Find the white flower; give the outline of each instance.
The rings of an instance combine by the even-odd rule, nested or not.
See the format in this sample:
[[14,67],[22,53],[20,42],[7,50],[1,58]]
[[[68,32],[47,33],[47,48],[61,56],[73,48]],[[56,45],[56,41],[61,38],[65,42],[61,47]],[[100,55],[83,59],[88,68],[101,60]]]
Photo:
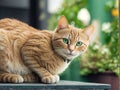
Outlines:
[[90,15],[87,9],[86,8],[82,8],[78,13],[77,18],[82,21],[85,25],[88,25],[90,21]]
[[103,23],[102,26],[102,31],[108,33],[112,32],[111,31],[110,27],[111,25],[108,21],[107,23]]
[[100,49],[99,48],[99,46],[98,45],[94,45],[93,49],[96,50]]
[[106,48],[105,48],[100,52],[103,54],[108,54],[109,52],[110,51]]

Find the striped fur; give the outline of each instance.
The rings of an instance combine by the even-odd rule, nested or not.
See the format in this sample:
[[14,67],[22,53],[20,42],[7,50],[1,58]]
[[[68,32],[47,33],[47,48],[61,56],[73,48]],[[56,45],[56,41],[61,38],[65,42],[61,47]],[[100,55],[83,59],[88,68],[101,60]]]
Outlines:
[[[58,22],[58,25],[55,31],[48,31],[46,30],[40,31],[20,21],[14,19],[10,19],[8,18],[0,20],[0,82],[20,83],[25,82],[36,82],[51,83],[55,83],[59,81],[59,77],[58,74],[62,73],[68,66],[70,64],[67,60],[71,61],[73,59],[85,51],[89,43],[89,38],[91,35],[93,31],[93,27],[91,26],[85,29],[84,31],[69,25],[68,24],[66,19],[63,15]],[[63,38],[68,38],[69,40],[69,44],[65,44],[63,41]],[[79,42],[77,41],[82,41],[84,45],[80,46],[76,46],[76,42]],[[69,55],[71,48],[73,52],[71,56],[70,53]]]

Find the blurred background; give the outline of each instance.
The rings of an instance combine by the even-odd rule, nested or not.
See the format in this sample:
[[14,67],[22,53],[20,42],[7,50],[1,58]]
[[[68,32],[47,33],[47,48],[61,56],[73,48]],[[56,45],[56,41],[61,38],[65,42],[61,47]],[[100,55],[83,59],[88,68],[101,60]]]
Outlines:
[[118,45],[119,31],[118,32],[119,22],[119,9],[118,11],[119,5],[119,1],[117,0],[1,0],[0,3],[0,19],[5,18],[14,18],[22,21],[40,30],[44,29],[53,30],[54,30],[57,24],[59,17],[62,15],[66,16],[68,20],[69,24],[79,28],[84,28],[92,24],[94,25],[95,29],[95,31],[93,37],[91,38],[90,45],[86,53],[79,57],[74,60],[66,71],[60,75],[62,80],[69,80],[78,81],[89,82],[108,83],[112,85],[112,90],[118,90],[119,84],[118,85],[120,73],[120,63],[119,58],[118,47],[120,50],[120,45]]

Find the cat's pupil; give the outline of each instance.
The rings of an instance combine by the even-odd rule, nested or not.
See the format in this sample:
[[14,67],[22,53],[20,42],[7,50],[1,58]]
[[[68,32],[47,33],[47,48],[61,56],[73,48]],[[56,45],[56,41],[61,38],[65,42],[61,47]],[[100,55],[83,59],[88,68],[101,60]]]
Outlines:
[[69,42],[69,40],[67,38],[63,38],[63,42],[66,44],[70,43]]
[[76,46],[81,46],[83,43],[80,41],[79,40],[76,44]]

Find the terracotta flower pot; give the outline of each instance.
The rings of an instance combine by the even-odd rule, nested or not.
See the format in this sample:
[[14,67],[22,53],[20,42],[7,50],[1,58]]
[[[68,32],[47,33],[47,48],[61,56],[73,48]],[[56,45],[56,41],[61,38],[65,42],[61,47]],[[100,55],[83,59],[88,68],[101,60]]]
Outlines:
[[120,90],[120,78],[113,73],[114,72],[106,71],[108,72],[94,74],[91,74],[84,78],[88,79],[86,80],[90,82],[100,83],[111,84],[111,90]]

